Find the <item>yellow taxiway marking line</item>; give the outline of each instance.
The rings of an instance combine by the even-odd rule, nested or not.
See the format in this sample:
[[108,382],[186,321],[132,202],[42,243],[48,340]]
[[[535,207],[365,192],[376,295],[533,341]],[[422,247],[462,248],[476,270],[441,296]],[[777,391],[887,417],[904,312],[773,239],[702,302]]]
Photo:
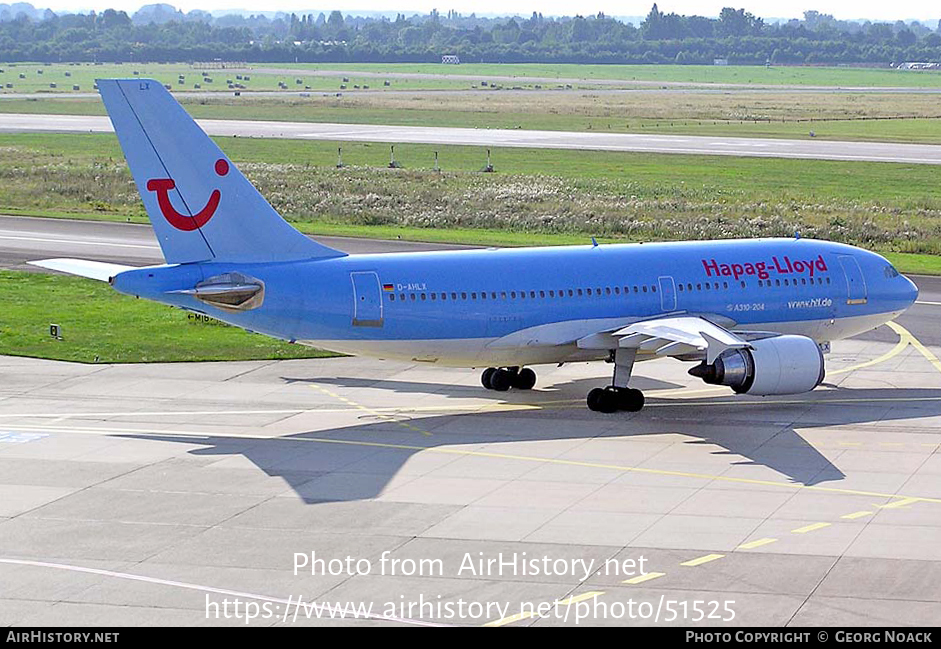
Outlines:
[[852,520],[863,517],[872,515],[873,512],[864,510],[861,510],[856,512],[850,513],[840,517],[844,519]]
[[[489,622],[483,625],[485,627],[502,627],[520,620],[527,619],[537,616],[539,614],[534,610],[529,611],[524,611],[520,613],[500,619]],[[590,591],[579,595],[556,601],[554,605],[561,606],[569,606],[579,602],[598,597],[604,594],[604,591]]]
[[837,444],[840,446],[846,446],[857,447],[862,446],[862,442],[850,442],[842,441]]
[[692,567],[697,566],[717,560],[726,556],[722,554],[709,554],[701,557],[684,562],[680,564],[681,566]]
[[832,524],[828,522],[819,522],[811,524],[792,530],[791,529],[791,533],[798,534],[803,534],[831,526]]
[[425,436],[432,436],[432,433],[408,423],[400,421],[391,416],[369,408],[349,399],[320,386],[314,385],[311,387],[325,394],[341,401],[353,407],[377,417],[385,421],[396,424],[409,430],[420,433]]
[[567,606],[603,595],[605,591],[590,591],[579,595],[570,597],[566,599],[557,602],[558,605]]
[[910,497],[887,504],[883,505],[874,505],[881,509],[890,509],[901,508],[906,507],[919,501],[919,498]]
[[889,321],[888,326],[900,336],[899,340],[891,350],[872,360],[836,370],[827,372],[827,376],[837,375],[851,372],[879,364],[889,360],[896,356],[906,349],[912,340],[911,334],[904,328],[893,326],[895,324]]
[[916,338],[905,329],[893,322],[889,322],[888,325],[895,330],[899,330],[907,335],[912,346],[920,353],[941,373],[941,360]]
[[687,472],[632,466],[503,453],[470,450],[445,446],[426,446],[362,440],[336,439],[322,437],[268,436],[234,432],[222,434],[218,433],[160,429],[108,428],[66,426],[45,426],[16,424],[2,427],[5,431],[44,432],[57,432],[87,434],[132,435],[144,434],[149,436],[174,438],[192,437],[195,443],[208,444],[207,440],[215,438],[230,439],[250,439],[267,441],[304,442],[430,452],[473,457],[480,457],[527,462],[535,462],[554,465],[604,469],[615,471],[715,481],[737,484],[769,486],[797,490],[892,499],[911,498],[915,501],[941,504],[941,498],[929,497],[917,497],[789,482]]
[[665,576],[666,573],[658,572],[648,572],[650,573],[643,574],[624,581],[622,583],[634,585],[642,583]]
[[777,542],[779,539],[769,538],[763,538],[757,540],[745,543],[739,545],[737,549],[752,549],[773,543]]

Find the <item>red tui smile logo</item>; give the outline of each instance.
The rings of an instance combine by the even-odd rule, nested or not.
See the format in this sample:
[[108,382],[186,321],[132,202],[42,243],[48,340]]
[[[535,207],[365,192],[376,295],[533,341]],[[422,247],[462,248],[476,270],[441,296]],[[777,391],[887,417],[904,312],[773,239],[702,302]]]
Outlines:
[[[148,180],[146,187],[150,191],[156,192],[159,207],[165,219],[174,227],[183,231],[193,231],[205,225],[213,216],[219,204],[221,194],[218,189],[213,190],[205,207],[197,213],[192,216],[181,214],[173,207],[170,200],[169,191],[175,189],[175,182],[170,178]],[[229,171],[229,163],[224,159],[218,159],[213,167],[218,176],[225,176]]]

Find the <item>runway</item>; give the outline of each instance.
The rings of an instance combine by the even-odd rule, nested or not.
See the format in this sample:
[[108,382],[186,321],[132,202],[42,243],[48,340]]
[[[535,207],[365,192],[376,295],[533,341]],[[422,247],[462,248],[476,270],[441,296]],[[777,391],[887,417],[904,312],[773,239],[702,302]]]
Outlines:
[[[903,143],[779,139],[616,133],[423,127],[233,120],[196,120],[209,135],[224,136],[321,140],[348,142],[375,142],[553,149],[584,150],[784,158],[887,162],[911,164],[941,164],[941,146]],[[110,121],[103,116],[3,114],[0,132],[54,132],[67,133],[112,132]]]
[[[140,266],[165,263],[152,229],[149,225],[50,218],[25,217],[0,215],[0,268],[35,271],[36,267],[27,265],[26,261],[54,257],[88,258],[115,263]],[[432,244],[426,243],[323,236],[316,238],[329,246],[351,253],[416,251],[446,249],[461,249],[471,247],[454,244]]]
[[[479,387],[479,371],[353,358],[194,364],[87,365],[0,356],[0,625],[415,625],[530,626],[579,625],[932,625],[941,613],[941,454],[941,340],[934,331],[941,302],[941,282],[918,277],[922,300],[896,326],[833,345],[824,386],[807,395],[767,398],[738,397],[689,377],[684,364],[667,359],[638,365],[634,384],[648,394],[648,407],[638,414],[601,415],[584,408],[585,392],[609,379],[604,363],[541,368],[534,392],[491,393]],[[0,216],[0,263],[15,268],[24,257],[71,255],[133,264],[160,261],[148,226]],[[430,245],[331,238],[330,244],[352,251],[405,250]],[[225,598],[259,606],[255,620],[217,614]],[[295,573],[299,558],[335,561],[336,574],[306,565]],[[547,614],[535,614],[527,605],[547,604]],[[521,571],[522,559],[538,562]]]

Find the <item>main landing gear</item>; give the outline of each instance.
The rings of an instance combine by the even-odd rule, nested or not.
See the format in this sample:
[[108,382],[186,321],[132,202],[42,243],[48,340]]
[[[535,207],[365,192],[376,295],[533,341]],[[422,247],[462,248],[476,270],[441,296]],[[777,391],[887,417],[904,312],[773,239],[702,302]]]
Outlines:
[[605,413],[613,413],[619,411],[637,412],[642,409],[645,402],[644,394],[638,389],[612,386],[604,388],[594,388],[588,393],[587,402],[589,410]]
[[528,368],[511,367],[509,368],[489,368],[483,371],[481,378],[481,383],[486,389],[504,392],[508,390],[512,387],[521,390],[529,390],[536,384],[536,375],[534,371]]
[[636,349],[619,348],[612,353],[612,359],[615,365],[612,384],[605,388],[594,388],[587,394],[587,405],[590,410],[605,413],[613,413],[619,411],[637,412],[643,408],[645,401],[643,393],[639,390],[627,387],[636,354]]

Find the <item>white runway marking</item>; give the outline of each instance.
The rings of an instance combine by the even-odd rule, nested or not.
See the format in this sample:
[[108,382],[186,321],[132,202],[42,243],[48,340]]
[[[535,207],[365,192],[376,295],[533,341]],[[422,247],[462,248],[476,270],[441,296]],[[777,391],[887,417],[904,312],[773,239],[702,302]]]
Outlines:
[[62,239],[18,236],[12,236],[0,234],[0,239],[7,240],[15,240],[46,243],[60,243],[76,245],[83,245],[99,247],[105,246],[110,247],[114,247],[144,249],[158,249],[158,246],[141,244],[114,243],[100,240],[86,241],[71,239]]
[[[40,561],[0,558],[0,564],[20,565],[69,571],[179,588],[235,597],[265,601],[284,605],[288,607],[301,605],[292,599],[286,599],[183,582],[114,571]],[[318,604],[317,607],[329,613],[326,619],[341,619],[340,614],[346,614],[353,618],[361,618],[374,619],[423,626],[446,626],[419,620],[365,613],[360,615],[352,614],[342,609],[325,604]],[[302,606],[309,607],[314,603],[306,602]],[[337,617],[330,617],[331,612]]]

